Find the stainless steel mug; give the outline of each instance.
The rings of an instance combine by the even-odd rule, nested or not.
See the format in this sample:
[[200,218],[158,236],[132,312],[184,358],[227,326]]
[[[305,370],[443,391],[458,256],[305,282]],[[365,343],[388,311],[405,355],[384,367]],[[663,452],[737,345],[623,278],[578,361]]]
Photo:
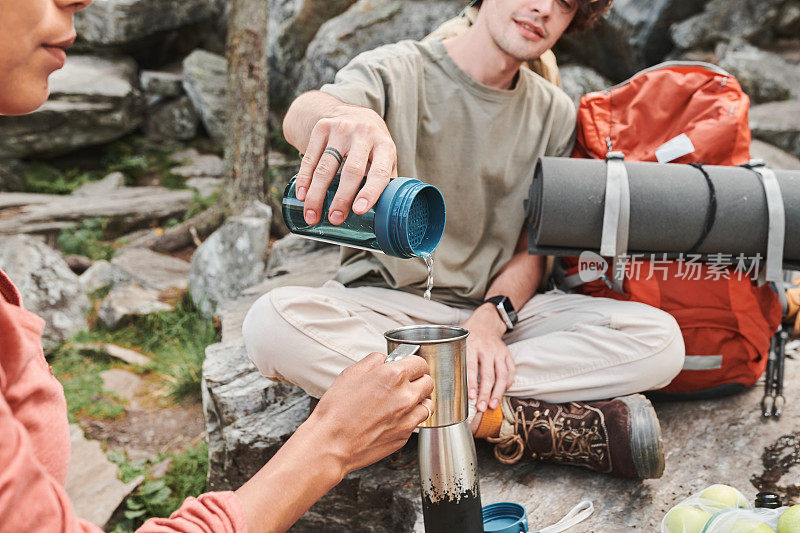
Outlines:
[[415,353],[427,361],[435,386],[431,398],[433,402],[433,414],[428,420],[420,424],[419,428],[429,428],[453,425],[468,419],[467,378],[467,342],[468,330],[460,327],[439,325],[422,325],[399,328],[385,333],[389,354],[387,363]]

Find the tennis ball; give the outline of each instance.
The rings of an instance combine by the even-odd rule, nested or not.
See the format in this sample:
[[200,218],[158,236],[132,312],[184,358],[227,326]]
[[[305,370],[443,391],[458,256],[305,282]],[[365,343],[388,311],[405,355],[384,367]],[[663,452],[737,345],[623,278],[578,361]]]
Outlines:
[[794,505],[783,512],[778,520],[777,533],[800,533],[800,505]]
[[688,505],[677,505],[667,513],[664,523],[667,533],[700,533],[706,525],[707,521],[711,518],[710,514],[696,507]]
[[708,500],[703,504],[720,509],[727,508],[747,508],[747,501],[743,494],[735,488],[727,485],[717,484],[707,488],[700,493],[698,497]]
[[748,519],[739,519],[731,527],[729,533],[777,533],[772,528],[767,525],[756,520]]

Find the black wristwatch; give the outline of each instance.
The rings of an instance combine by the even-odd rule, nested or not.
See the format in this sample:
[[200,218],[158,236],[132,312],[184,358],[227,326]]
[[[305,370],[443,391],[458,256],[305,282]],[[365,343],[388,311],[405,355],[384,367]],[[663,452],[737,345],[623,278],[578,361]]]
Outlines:
[[509,298],[505,296],[499,295],[486,299],[484,303],[490,303],[495,306],[501,318],[506,325],[507,331],[511,331],[518,322],[518,316]]

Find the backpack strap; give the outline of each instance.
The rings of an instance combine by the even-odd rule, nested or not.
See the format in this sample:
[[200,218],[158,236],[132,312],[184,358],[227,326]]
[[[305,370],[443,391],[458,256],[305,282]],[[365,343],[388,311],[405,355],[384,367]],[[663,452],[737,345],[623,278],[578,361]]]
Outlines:
[[764,280],[774,282],[783,280],[783,259],[785,232],[785,207],[779,183],[773,170],[767,167],[761,159],[755,159],[743,166],[758,174],[765,193],[767,203],[769,220],[765,271]]
[[624,162],[624,156],[623,152],[609,151],[606,156],[606,185],[603,224],[601,240],[600,255],[614,258],[611,268],[613,289],[622,293],[622,285],[624,278],[624,264],[620,259],[628,253],[628,246],[630,219],[630,191],[627,171]]

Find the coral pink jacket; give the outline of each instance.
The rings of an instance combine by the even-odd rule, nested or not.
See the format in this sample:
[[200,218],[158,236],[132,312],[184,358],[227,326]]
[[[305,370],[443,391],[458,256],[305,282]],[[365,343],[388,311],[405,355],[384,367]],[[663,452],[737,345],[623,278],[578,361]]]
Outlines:
[[[63,389],[43,356],[41,342],[44,320],[24,309],[18,291],[0,269],[0,532],[102,532],[99,528],[77,517],[65,491],[65,486],[70,449],[69,433]],[[196,498],[188,498],[170,518],[151,519],[139,529],[138,533],[171,533],[244,532],[246,528],[241,500],[232,492],[211,492]]]

